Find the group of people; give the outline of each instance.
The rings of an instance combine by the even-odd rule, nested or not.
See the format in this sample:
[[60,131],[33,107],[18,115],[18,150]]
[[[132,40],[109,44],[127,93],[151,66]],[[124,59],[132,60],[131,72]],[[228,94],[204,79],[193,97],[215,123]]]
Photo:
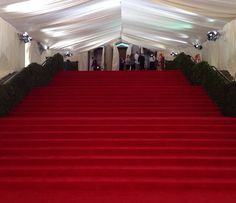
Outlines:
[[158,66],[160,70],[164,69],[165,60],[163,54],[160,54],[159,57],[154,57],[156,56],[152,53],[150,54],[148,59],[149,63],[150,64],[145,67],[145,59],[146,61],[144,54],[139,54],[137,51],[135,54],[127,55],[125,59],[124,58],[120,58],[120,70],[143,70],[147,69],[152,70],[156,70]]
[[[163,70],[165,66],[165,59],[162,53],[157,57],[152,53],[147,57],[147,55],[145,58],[144,54],[139,54],[137,51],[135,54],[127,55],[126,58],[120,58],[120,65],[119,63],[120,68],[118,69],[123,70],[156,70],[158,69]],[[96,59],[93,57],[92,59],[91,68],[95,71],[101,70],[101,68]]]

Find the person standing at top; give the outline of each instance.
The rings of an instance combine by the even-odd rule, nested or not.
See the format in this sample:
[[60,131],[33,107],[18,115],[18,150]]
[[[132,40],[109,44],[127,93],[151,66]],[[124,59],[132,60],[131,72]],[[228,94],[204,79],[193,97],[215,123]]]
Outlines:
[[131,54],[130,57],[131,70],[135,70],[135,61],[134,54]]
[[123,71],[125,66],[125,59],[122,57],[120,57],[120,61],[119,68],[120,71]]
[[138,52],[136,52],[134,57],[135,59],[135,69],[138,70],[139,70],[139,62],[138,58],[139,60],[139,56]]
[[150,66],[150,70],[155,70],[155,58],[154,54],[151,54],[149,58]]
[[131,69],[131,62],[130,57],[131,56],[127,55],[125,61],[125,66],[126,68],[124,69],[129,70]]
[[91,66],[94,71],[98,70],[98,65],[97,61],[93,56],[92,61],[92,66]]
[[201,58],[200,54],[197,54],[196,56],[195,54],[194,61],[196,64],[201,62]]
[[144,66],[145,62],[145,58],[143,54],[141,54],[138,59],[140,67],[140,70],[144,70],[146,68]]
[[165,59],[162,53],[161,52],[159,60],[160,62],[160,69],[163,70],[164,68],[165,63]]

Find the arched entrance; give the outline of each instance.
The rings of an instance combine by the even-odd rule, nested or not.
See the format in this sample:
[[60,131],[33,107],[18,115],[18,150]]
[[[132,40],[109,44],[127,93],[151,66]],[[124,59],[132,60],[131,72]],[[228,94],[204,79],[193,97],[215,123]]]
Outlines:
[[122,70],[120,71],[124,70],[125,66],[125,63],[126,53],[129,45],[124,43],[120,43],[116,45],[118,49],[119,53],[119,70]]

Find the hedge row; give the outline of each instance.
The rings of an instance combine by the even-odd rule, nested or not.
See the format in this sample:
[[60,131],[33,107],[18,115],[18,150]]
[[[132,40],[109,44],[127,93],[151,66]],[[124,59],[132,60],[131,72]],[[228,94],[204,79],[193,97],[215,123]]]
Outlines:
[[180,69],[175,65],[177,64],[173,61],[166,60],[165,63],[165,70],[173,70]]
[[63,59],[63,57],[59,54],[57,54],[52,57],[48,58],[44,65],[40,65],[35,63],[30,64],[29,66],[23,69],[18,73],[11,79],[4,84],[0,86],[0,116],[3,116],[9,113],[11,109],[23,99],[29,92],[33,87],[44,86],[42,85],[47,85],[50,80],[58,71],[58,70],[62,69],[64,64]]
[[192,61],[191,56],[181,53],[174,60],[175,67],[181,67],[184,73],[189,80],[193,85],[202,85],[215,102],[217,103],[221,110],[223,114],[223,115],[236,117],[236,82],[231,82],[227,80],[223,77],[211,66],[206,62],[204,61],[200,63],[196,64]]
[[66,60],[68,61],[64,62],[64,69],[67,70],[78,71],[78,61],[74,61]]

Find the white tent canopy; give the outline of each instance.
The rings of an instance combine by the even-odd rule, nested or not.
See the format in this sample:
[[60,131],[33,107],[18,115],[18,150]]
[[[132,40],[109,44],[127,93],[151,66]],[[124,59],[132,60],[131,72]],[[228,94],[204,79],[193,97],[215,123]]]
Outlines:
[[206,33],[210,30],[221,30],[226,23],[236,18],[236,0],[134,0],[26,0],[0,0],[0,16],[17,28],[21,32],[28,32],[35,40],[40,41],[52,48],[60,50],[68,50],[81,52],[90,50],[105,44],[119,40],[141,46],[163,50],[173,48],[188,48],[197,42],[202,44],[207,38]]

